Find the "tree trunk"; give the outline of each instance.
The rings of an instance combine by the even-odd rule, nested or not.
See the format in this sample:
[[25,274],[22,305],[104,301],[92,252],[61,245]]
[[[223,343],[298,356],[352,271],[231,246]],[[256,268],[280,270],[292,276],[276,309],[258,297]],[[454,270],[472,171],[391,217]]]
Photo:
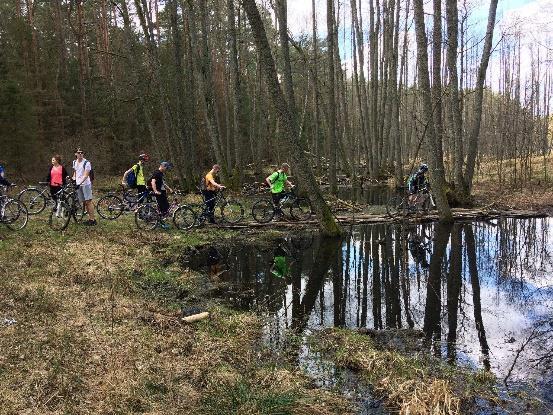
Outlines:
[[338,144],[336,130],[336,114],[335,91],[335,64],[334,52],[335,48],[334,25],[334,0],[327,0],[327,40],[328,48],[327,52],[328,72],[328,129],[329,149],[330,153],[329,158],[329,170],[328,170],[331,194],[337,194],[337,156]]
[[245,139],[244,138],[243,126],[240,114],[242,106],[241,99],[241,85],[238,61],[238,55],[234,0],[227,0],[228,26],[228,33],[230,48],[229,47],[230,75],[230,79],[232,98],[232,121],[234,136],[234,142],[235,168],[234,175],[236,176],[235,185],[239,187],[242,180],[242,152]]
[[498,0],[491,0],[489,8],[487,28],[486,33],[483,51],[477,77],[474,111],[475,117],[473,127],[470,133],[468,145],[467,162],[464,178],[464,192],[467,199],[469,197],[472,186],[477,153],[482,115],[483,93],[485,78],[490,57],[493,38],[493,33],[495,25]]
[[447,47],[447,63],[449,78],[450,108],[452,123],[454,164],[454,181],[457,189],[464,189],[465,187],[463,176],[464,152],[462,134],[462,119],[459,92],[459,84],[457,64],[458,38],[458,6],[456,0],[447,0],[446,5],[447,34],[448,38]]
[[429,76],[428,65],[427,39],[424,18],[423,0],[414,0],[414,13],[417,49],[418,83],[422,96],[423,118],[426,129],[425,134],[431,169],[431,175],[434,186],[433,190],[439,212],[440,221],[447,222],[452,220],[452,216],[445,192],[445,175],[441,147],[441,143],[438,144],[433,119],[433,114]]
[[278,81],[275,65],[263,23],[256,4],[254,0],[241,0],[248,17],[250,24],[260,56],[260,64],[265,74],[266,84],[274,107],[279,117],[284,136],[289,149],[294,167],[298,172],[298,178],[305,187],[309,195],[319,222],[320,227],[323,233],[329,236],[337,236],[342,232],[340,227],[322,196],[321,192],[316,182],[309,164],[306,159],[304,149],[299,139],[297,122],[291,115]]

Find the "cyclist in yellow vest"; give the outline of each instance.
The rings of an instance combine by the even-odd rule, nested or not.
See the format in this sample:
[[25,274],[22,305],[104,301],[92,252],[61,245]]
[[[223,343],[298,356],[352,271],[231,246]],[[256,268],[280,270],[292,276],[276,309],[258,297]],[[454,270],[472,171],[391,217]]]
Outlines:
[[136,184],[135,186],[137,190],[139,197],[145,192],[147,188],[145,179],[144,174],[144,164],[149,161],[149,155],[144,153],[139,155],[138,162],[125,172],[122,180],[122,184],[126,186],[128,185],[127,181],[127,177],[132,171],[136,178]]

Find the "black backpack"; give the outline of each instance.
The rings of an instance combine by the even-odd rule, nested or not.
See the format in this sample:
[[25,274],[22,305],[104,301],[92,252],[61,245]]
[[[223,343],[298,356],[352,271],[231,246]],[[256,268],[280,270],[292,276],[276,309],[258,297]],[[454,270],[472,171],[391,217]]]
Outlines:
[[202,176],[200,180],[200,182],[198,187],[201,193],[206,190],[207,190],[207,187],[206,180],[205,176]]

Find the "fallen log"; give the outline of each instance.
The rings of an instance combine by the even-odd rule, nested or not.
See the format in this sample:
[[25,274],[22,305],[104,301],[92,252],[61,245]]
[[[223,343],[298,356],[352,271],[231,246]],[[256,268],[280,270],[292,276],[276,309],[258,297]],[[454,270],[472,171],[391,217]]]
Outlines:
[[[355,212],[349,215],[336,215],[337,220],[344,225],[370,224],[387,223],[425,223],[439,221],[438,213],[403,215],[364,214]],[[452,210],[453,219],[458,221],[477,220],[487,220],[501,218],[540,218],[550,216],[544,212],[525,210],[503,210],[481,209],[465,209],[457,208]],[[299,222],[295,221],[285,222],[271,222],[263,224],[252,221],[246,221],[233,225],[222,225],[220,226],[229,229],[264,228],[264,227],[283,228],[287,228],[292,227],[297,228],[302,226],[309,227],[318,223],[315,219]]]

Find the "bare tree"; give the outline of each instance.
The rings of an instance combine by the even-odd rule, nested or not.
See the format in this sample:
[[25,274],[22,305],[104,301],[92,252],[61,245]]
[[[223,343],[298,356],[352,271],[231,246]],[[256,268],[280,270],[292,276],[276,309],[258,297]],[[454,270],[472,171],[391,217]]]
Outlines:
[[298,173],[298,177],[305,186],[309,194],[319,221],[319,225],[323,233],[329,236],[335,236],[341,234],[341,228],[334,218],[330,209],[324,200],[305,156],[302,144],[299,140],[299,133],[297,122],[291,114],[279,84],[274,61],[262,20],[254,0],[242,0],[255,40],[256,46],[260,56],[260,65],[264,71],[265,79],[271,98],[272,104],[278,114],[286,141],[289,148],[294,167]]

